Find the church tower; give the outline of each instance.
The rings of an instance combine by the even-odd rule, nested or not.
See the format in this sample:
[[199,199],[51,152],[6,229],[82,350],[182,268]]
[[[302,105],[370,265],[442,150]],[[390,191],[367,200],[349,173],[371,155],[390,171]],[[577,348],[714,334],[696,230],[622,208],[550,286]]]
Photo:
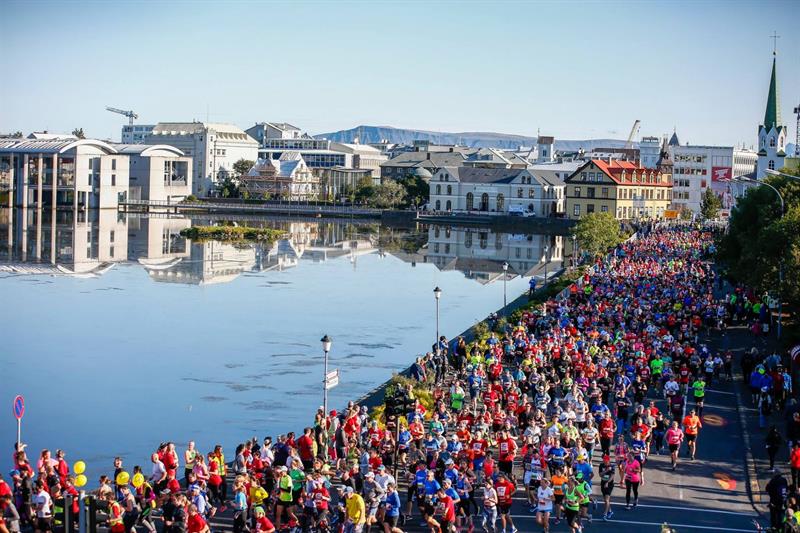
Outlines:
[[758,158],[756,179],[762,179],[767,176],[765,169],[780,170],[784,165],[786,142],[788,132],[786,126],[782,124],[781,118],[779,92],[776,69],[776,50],[773,50],[773,62],[764,120],[759,127],[758,138]]

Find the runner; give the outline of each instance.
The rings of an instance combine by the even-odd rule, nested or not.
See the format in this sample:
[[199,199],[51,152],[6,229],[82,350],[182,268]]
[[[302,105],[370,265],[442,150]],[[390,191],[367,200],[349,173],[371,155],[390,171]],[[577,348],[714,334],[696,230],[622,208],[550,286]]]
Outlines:
[[615,473],[614,466],[611,464],[609,455],[603,455],[601,464],[599,466],[599,473],[601,481],[601,493],[603,497],[604,503],[603,519],[606,521],[613,517],[613,512],[611,509],[611,496],[614,486],[614,479]]
[[537,514],[536,518],[537,524],[541,526],[544,533],[549,533],[549,521],[553,508],[554,496],[554,492],[550,485],[549,480],[543,479],[537,491]]
[[631,494],[632,492],[634,497],[633,504],[634,509],[638,504],[638,491],[641,480],[641,465],[632,452],[628,452],[625,460],[623,466],[625,473],[624,479],[626,490],[626,509],[631,509]]
[[677,421],[673,421],[665,436],[671,455],[671,467],[673,471],[676,469],[678,458],[679,449],[684,439],[684,433],[680,428]]
[[683,418],[683,424],[687,447],[687,453],[691,460],[695,460],[696,446],[699,431],[702,427],[702,423],[700,419],[696,414],[694,408]]

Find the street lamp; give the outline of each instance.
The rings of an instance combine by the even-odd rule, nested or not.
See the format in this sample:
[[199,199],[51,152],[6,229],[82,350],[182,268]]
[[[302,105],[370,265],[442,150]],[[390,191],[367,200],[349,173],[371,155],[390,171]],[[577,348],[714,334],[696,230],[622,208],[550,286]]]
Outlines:
[[435,344],[438,348],[439,338],[439,301],[441,297],[442,291],[437,285],[433,291],[435,297],[436,305],[436,340]]
[[577,235],[573,233],[572,238],[572,256],[573,268],[576,268],[578,266],[577,247]]
[[503,286],[504,306],[503,304],[504,313],[505,315],[505,309],[507,305],[507,293],[506,289],[507,283],[507,273],[509,266],[508,262],[503,262],[502,266],[503,274]]
[[328,385],[327,381],[328,377],[328,355],[330,351],[332,343],[332,339],[327,334],[319,340],[321,341],[324,353],[324,364],[323,393],[323,408],[324,416],[327,416],[328,410]]
[[547,286],[548,278],[547,265],[548,267],[549,259],[548,254],[549,250],[549,246],[545,244],[543,251],[544,251],[545,261],[545,274],[544,281],[545,287]]
[[[790,179],[796,180],[800,180],[800,177],[789,174],[783,173],[775,170],[769,169],[765,169],[764,172],[769,175],[772,176],[778,176]],[[762,183],[764,182],[760,182],[758,183]],[[742,180],[745,181],[747,180]]]
[[[782,252],[779,263],[778,305],[778,313],[777,338],[780,339],[782,331],[782,295],[783,273],[784,260]],[[785,214],[785,207],[784,200],[778,189],[766,182],[740,176],[735,178],[734,181],[738,181],[755,184],[760,186],[762,185],[771,189],[777,196],[780,202],[781,212],[781,220]],[[785,176],[794,178],[795,177],[774,171],[767,170],[767,174]]]

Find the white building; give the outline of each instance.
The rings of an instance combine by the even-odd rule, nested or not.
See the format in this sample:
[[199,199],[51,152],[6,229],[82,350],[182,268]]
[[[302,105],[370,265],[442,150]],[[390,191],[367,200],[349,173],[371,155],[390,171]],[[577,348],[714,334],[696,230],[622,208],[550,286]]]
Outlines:
[[118,202],[126,198],[129,185],[129,165],[128,156],[120,153],[114,146],[102,141],[90,139],[59,138],[55,139],[7,139],[0,142],[0,181],[11,185],[8,198],[8,206],[30,207],[35,206],[41,208],[47,205],[54,209],[59,205],[71,206],[75,209],[84,208],[117,208]]
[[673,168],[673,204],[676,209],[686,207],[696,213],[700,211],[703,195],[709,186],[721,197],[723,204],[723,215],[731,208],[733,199],[730,188],[730,180],[734,177],[750,174],[754,171],[758,155],[753,151],[731,147],[691,145],[670,145]]
[[660,159],[661,151],[661,141],[658,137],[650,136],[642,138],[639,144],[640,158],[640,165],[645,168],[656,168]]
[[436,211],[494,214],[506,214],[510,212],[524,212],[537,216],[550,216],[558,212],[558,200],[564,197],[563,185],[559,186],[544,179],[528,169],[508,168],[480,168],[479,167],[444,167],[437,170],[430,180],[430,195],[429,208]]
[[785,154],[788,133],[788,129],[782,123],[776,68],[776,58],[774,52],[771,76],[764,119],[763,123],[759,126],[758,141],[759,148],[756,175],[756,179],[763,179],[766,175],[766,170],[778,170],[784,167]]
[[156,125],[129,124],[127,125],[123,125],[121,131],[121,143],[126,144],[144,144],[147,135],[151,134]]
[[178,202],[192,194],[192,158],[186,156],[177,148],[166,145],[127,144],[129,145],[116,145],[118,152],[129,156],[129,199],[136,200],[167,201]]
[[217,183],[233,175],[233,164],[242,159],[254,161],[258,158],[258,142],[238,127],[230,124],[195,122],[181,122],[179,123],[159,123],[145,139],[145,143],[149,145],[165,144],[180,149],[185,155],[193,158],[193,173],[192,180],[193,194],[200,196],[207,196],[214,193]]
[[271,122],[260,122],[244,131],[262,145],[265,140],[272,139],[298,139],[303,138],[301,130],[295,126],[287,123]]
[[240,191],[246,191],[252,198],[276,198],[302,201],[317,200],[320,189],[320,180],[316,177],[298,152],[284,152],[280,159],[259,159],[249,172],[241,178]]

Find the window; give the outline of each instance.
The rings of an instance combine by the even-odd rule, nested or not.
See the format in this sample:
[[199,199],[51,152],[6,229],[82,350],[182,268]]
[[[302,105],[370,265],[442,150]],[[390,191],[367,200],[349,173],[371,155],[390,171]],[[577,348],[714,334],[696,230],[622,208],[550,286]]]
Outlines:
[[601,208],[601,212],[603,213],[607,213],[608,211],[608,206],[604,205],[602,205]]
[[116,186],[116,176],[117,175],[113,174],[111,176],[111,184],[112,186]]
[[517,197],[519,198],[523,198],[524,193],[523,188],[518,188],[517,193]]
[[480,232],[479,235],[479,245],[481,249],[486,249],[487,247],[488,233],[486,232]]
[[594,181],[595,179],[595,173],[593,172],[589,172],[588,175],[588,181]]
[[468,232],[465,232],[465,242],[464,244],[466,248],[471,248],[472,244],[472,234],[470,231],[466,231]]
[[466,209],[469,211],[474,209],[474,197],[473,193],[469,192],[471,193],[467,193],[466,198]]
[[595,198],[595,187],[588,187],[587,190],[587,197],[590,198]]
[[776,146],[776,142],[774,137],[771,137],[769,142],[769,146],[774,148]]
[[109,233],[109,242],[113,244],[115,241],[115,231],[113,230],[112,229]]
[[483,193],[481,196],[481,203],[480,210],[483,211],[489,211],[489,197],[488,193]]
[[602,189],[601,187],[601,197],[604,198],[608,198],[609,189],[607,187],[603,187]]
[[437,183],[436,190],[436,194],[439,195],[441,194],[441,185],[438,185]]
[[499,213],[500,212],[504,210],[504,195],[500,193],[500,194],[497,195],[496,200],[496,209]]
[[575,204],[574,207],[573,216],[578,217],[580,216],[580,212],[581,212],[580,208],[580,204]]
[[447,200],[446,205],[446,209],[448,212],[452,210],[452,204],[451,200]]
[[529,198],[531,199],[535,198],[535,190],[534,188],[530,188],[528,192],[529,192]]
[[117,162],[115,158],[112,158],[111,163],[111,168],[112,170],[116,170],[116,162]]
[[770,160],[768,163],[768,168],[771,170],[775,170],[775,164],[774,160]]
[[440,200],[436,200],[435,205],[435,210],[438,211],[441,209],[441,204]]
[[587,211],[586,209],[587,214],[594,213],[595,211],[595,204],[587,204]]
[[580,198],[581,196],[581,188],[577,186],[575,187],[574,188],[574,195],[576,198]]
[[447,195],[452,195],[452,187],[451,185],[447,185]]

